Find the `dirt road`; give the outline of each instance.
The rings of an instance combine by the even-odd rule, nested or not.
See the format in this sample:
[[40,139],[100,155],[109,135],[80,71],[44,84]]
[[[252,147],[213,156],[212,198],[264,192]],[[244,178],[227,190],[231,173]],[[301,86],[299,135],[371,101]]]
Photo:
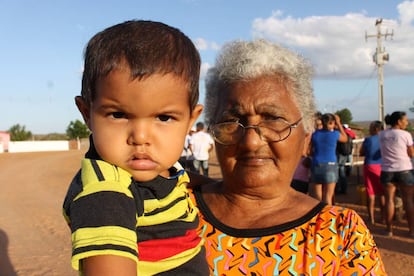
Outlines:
[[[62,216],[62,203],[68,184],[79,167],[83,151],[72,150],[63,152],[19,153],[0,153],[0,276],[27,275],[78,275],[70,266],[71,245],[70,240],[70,232]],[[380,235],[383,226],[377,226],[371,229],[380,248],[382,257],[389,275],[414,275],[414,240],[406,237],[406,221],[398,224],[395,237],[391,238]],[[339,195],[336,203],[354,208],[366,219],[365,208],[359,204],[359,199],[355,184],[350,187],[349,195]],[[217,162],[212,158],[210,168],[211,176],[220,177]]]

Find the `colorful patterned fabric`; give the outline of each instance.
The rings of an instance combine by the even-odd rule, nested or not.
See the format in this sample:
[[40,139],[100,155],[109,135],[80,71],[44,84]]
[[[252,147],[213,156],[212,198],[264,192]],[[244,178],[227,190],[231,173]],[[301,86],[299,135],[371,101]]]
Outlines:
[[235,229],[227,226],[218,221],[211,212],[201,197],[200,190],[197,186],[192,192],[192,196],[200,210],[200,223],[198,229],[200,236],[206,239],[206,251],[211,275],[334,275],[386,275],[377,247],[369,231],[360,217],[353,211],[342,207],[330,206],[321,203],[304,216],[289,223],[263,229]]
[[178,163],[169,171],[173,177],[165,178],[159,176],[155,179],[147,182],[141,182],[133,181],[127,171],[103,161],[92,159],[83,159],[81,170],[72,182],[64,202],[64,215],[71,228],[73,249],[72,258],[72,265],[75,269],[79,270],[81,260],[90,256],[103,255],[113,255],[127,257],[137,262],[137,270],[139,275],[208,275],[208,270],[203,246],[203,241],[195,231],[198,224],[198,210],[191,201],[186,186],[189,180],[188,176]]

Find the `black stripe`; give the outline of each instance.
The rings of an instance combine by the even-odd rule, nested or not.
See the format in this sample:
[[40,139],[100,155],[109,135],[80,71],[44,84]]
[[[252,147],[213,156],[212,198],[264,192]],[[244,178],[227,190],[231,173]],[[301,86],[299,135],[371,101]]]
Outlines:
[[167,205],[161,208],[158,208],[151,212],[148,212],[144,214],[147,216],[152,216],[163,212],[170,209],[175,205],[181,201],[186,200],[186,196],[182,196],[177,198],[176,199]]
[[199,222],[197,216],[194,221],[190,222],[177,221],[173,221],[168,223],[159,224],[147,226],[141,226],[137,227],[137,234],[139,242],[156,239],[162,239],[176,237],[181,236],[185,236],[187,231],[193,229],[197,229]]
[[104,181],[105,179],[103,174],[96,160],[92,159],[91,158],[91,163],[97,177],[99,181]]
[[124,194],[111,191],[104,191],[91,194],[80,198],[73,202],[70,209],[71,219],[72,222],[71,227],[72,232],[73,232],[80,228],[90,227],[111,226],[120,226],[135,231],[136,223],[136,209],[134,199],[130,198]]
[[78,249],[73,250],[72,254],[73,256],[80,253],[87,252],[94,250],[105,250],[110,249],[120,251],[128,252],[134,255],[135,256],[137,256],[137,252],[132,249],[131,248],[119,245],[108,244],[105,244],[101,245],[94,245],[77,248]]
[[160,276],[170,276],[168,275],[174,276],[178,275],[182,276],[186,276],[205,275],[205,276],[210,275],[208,265],[206,259],[206,253],[204,247],[202,247],[202,249],[197,255],[187,262],[175,268],[168,271],[162,272],[158,274],[155,275]]
[[72,180],[70,184],[64,200],[63,207],[65,213],[69,218],[70,214],[70,207],[75,197],[81,192],[82,192],[83,188],[81,180],[81,171],[79,170]]

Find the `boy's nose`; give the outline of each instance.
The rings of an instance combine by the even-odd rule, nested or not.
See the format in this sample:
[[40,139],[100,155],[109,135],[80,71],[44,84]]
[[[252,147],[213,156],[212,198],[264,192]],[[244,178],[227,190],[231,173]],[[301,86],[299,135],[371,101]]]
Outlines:
[[130,126],[127,143],[130,145],[141,145],[148,144],[148,140],[149,134],[148,136],[148,131],[144,124],[135,123]]

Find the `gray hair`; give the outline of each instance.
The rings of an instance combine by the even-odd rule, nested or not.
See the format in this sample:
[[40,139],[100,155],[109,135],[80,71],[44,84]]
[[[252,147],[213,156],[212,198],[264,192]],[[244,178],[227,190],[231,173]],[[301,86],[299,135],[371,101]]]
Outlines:
[[235,41],[225,44],[217,57],[215,66],[208,70],[205,82],[206,86],[205,111],[205,120],[208,125],[214,124],[218,117],[219,98],[222,88],[226,85],[233,82],[249,80],[262,76],[277,75],[284,77],[291,83],[288,88],[289,92],[295,101],[301,114],[305,131],[309,133],[314,130],[314,125],[315,103],[312,85],[313,68],[308,61],[298,54],[288,49],[281,46],[262,39],[251,41]]

